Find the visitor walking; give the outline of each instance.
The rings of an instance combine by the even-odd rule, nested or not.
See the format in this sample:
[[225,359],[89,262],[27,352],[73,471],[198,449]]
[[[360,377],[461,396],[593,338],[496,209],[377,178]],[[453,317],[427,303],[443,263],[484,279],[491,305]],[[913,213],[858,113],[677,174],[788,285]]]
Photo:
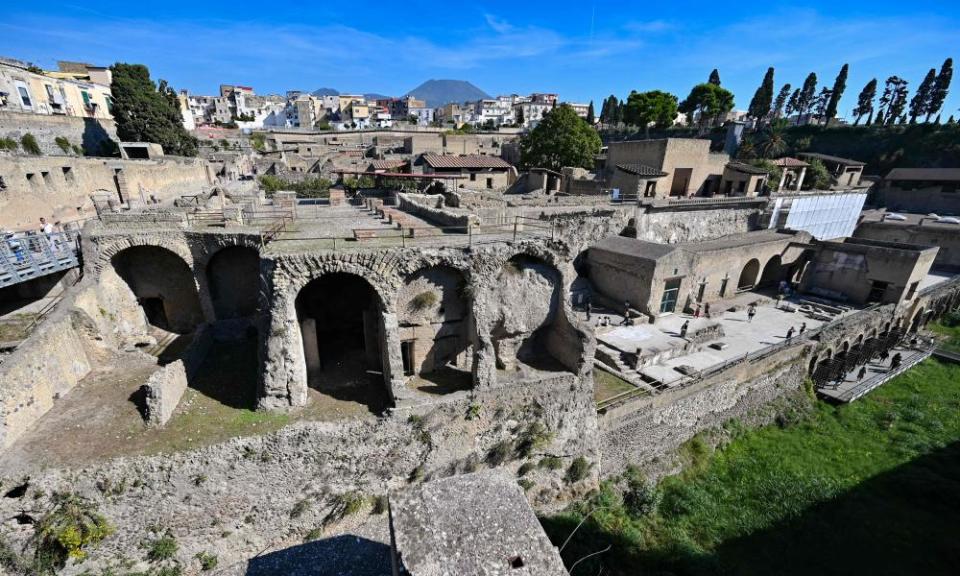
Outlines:
[[748,306],[747,316],[748,314],[748,323],[752,323],[753,318],[756,314],[756,304],[752,303]]
[[806,329],[806,324],[807,323],[803,322],[800,327],[798,335],[802,336],[804,333]]
[[592,305],[590,300],[588,299],[586,303],[586,318],[589,322],[591,319],[592,309]]
[[711,319],[710,304],[705,302],[704,307],[704,314],[707,319]]
[[688,331],[689,325],[689,320],[688,320],[684,322],[685,323],[681,326],[680,335],[681,338],[685,338]]
[[867,370],[866,366],[863,366],[859,371],[857,376],[858,380],[863,380],[867,372]]
[[788,341],[788,342],[792,339],[794,332],[794,328],[791,326],[788,330],[786,334],[786,341]]
[[895,369],[899,367],[900,366],[902,362],[902,358],[901,354],[897,351],[892,358],[891,363],[891,369]]

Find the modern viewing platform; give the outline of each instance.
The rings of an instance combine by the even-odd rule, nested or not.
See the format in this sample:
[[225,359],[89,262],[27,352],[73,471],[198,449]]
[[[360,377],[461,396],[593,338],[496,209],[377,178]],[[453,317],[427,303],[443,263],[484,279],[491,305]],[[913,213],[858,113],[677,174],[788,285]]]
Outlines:
[[21,233],[4,235],[0,244],[0,288],[13,285],[79,266],[78,236],[76,232],[55,232],[50,234],[38,233]]

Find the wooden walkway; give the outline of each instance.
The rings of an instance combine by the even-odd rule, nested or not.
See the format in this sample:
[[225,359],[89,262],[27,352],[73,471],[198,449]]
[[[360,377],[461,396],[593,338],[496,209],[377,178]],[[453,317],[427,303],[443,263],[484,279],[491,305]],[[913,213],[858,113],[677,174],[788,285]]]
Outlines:
[[79,265],[79,253],[76,233],[57,232],[49,234],[36,233],[27,235],[0,238],[0,288],[24,282],[50,274],[75,267]]
[[[842,403],[850,403],[860,398],[895,377],[905,372],[923,360],[934,354],[934,348],[918,348],[916,349],[895,349],[890,351],[891,355],[900,352],[902,360],[900,366],[892,369],[884,364],[871,362],[867,364],[868,371],[872,374],[864,379],[850,382],[845,380],[834,387],[828,386],[818,387],[817,393],[825,399]],[[859,371],[859,366],[847,374],[852,375]]]

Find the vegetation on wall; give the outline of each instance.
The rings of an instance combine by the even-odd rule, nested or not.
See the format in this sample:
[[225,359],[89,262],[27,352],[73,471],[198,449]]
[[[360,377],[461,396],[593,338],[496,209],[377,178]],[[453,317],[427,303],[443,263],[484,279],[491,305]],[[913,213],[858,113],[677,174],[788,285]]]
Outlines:
[[302,198],[325,198],[329,196],[329,189],[332,185],[331,181],[324,178],[316,177],[309,177],[299,182],[291,181],[272,175],[262,175],[257,179],[268,197],[272,197],[275,192],[280,191],[292,191],[296,192],[296,196]]
[[33,539],[35,553],[34,558],[34,569],[40,574],[51,574],[64,567],[69,559],[81,560],[86,557],[89,548],[95,546],[112,533],[113,529],[104,517],[97,513],[97,507],[89,501],[70,493],[54,494],[54,508],[37,522]]
[[117,135],[121,141],[148,142],[160,144],[166,154],[184,156],[196,156],[198,152],[198,142],[183,126],[176,92],[163,80],[156,86],[151,79],[148,67],[138,64],[115,63],[111,68],[113,78],[111,86],[113,101],[113,114],[116,124]]
[[6,137],[2,137],[0,140],[0,150],[14,151],[18,150],[19,146],[18,142],[12,138]]
[[20,144],[24,151],[33,155],[40,155],[42,152],[38,143],[35,137],[32,133],[26,133],[21,137]]

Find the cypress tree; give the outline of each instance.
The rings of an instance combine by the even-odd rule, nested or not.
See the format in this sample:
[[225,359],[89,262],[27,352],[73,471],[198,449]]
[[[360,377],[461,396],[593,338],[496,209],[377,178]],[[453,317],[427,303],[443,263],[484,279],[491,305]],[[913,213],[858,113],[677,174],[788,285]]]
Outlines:
[[871,114],[867,124],[869,126],[872,119],[873,109],[873,101],[876,95],[877,81],[874,77],[864,87],[858,97],[858,102],[857,107],[852,111],[856,118],[854,125],[857,125],[862,117],[866,114]]
[[763,121],[770,113],[771,107],[773,101],[774,81],[774,67],[769,67],[761,84],[755,93],[750,103],[747,113],[759,123]]
[[773,105],[772,113],[772,117],[776,119],[781,117],[784,111],[784,107],[790,95],[791,85],[787,82],[781,89]]
[[929,116],[935,113],[939,113],[947,96],[952,77],[952,58],[947,58],[944,62],[938,75],[928,104],[927,117],[929,121]]
[[910,115],[910,123],[914,125],[917,117],[926,114],[927,121],[931,113],[930,107],[935,88],[937,76],[935,68],[931,68],[919,86],[909,105]]
[[708,82],[717,86],[721,86],[721,82],[719,74],[718,69],[713,69],[709,77]]
[[844,63],[835,81],[825,113],[827,125],[837,114],[838,104],[845,90],[848,73],[848,64]]
[[816,95],[817,77],[815,73],[810,73],[805,80],[798,97],[797,104],[799,113],[798,120],[798,124],[802,120],[803,114],[809,111],[814,102]]
[[592,100],[589,103],[586,121],[592,126],[595,124],[595,117],[594,104]]

